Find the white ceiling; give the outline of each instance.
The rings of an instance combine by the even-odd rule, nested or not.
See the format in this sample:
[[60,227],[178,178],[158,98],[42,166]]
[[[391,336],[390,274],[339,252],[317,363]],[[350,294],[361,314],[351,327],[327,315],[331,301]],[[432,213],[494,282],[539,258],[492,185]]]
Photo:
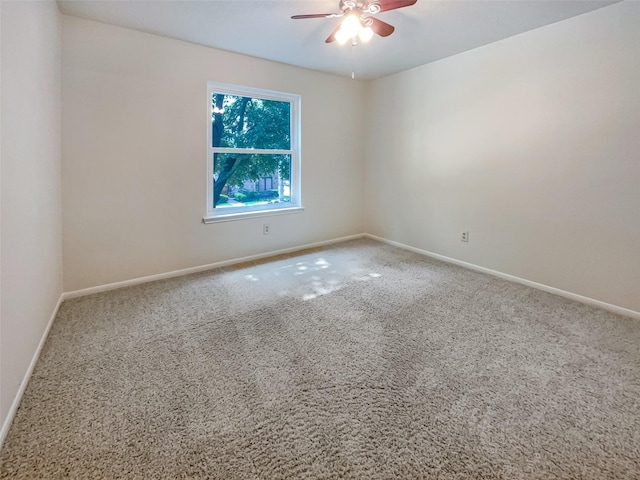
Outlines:
[[378,14],[378,18],[397,27],[395,33],[387,38],[375,37],[368,43],[354,47],[323,42],[341,19],[317,19],[291,20],[291,15],[300,14],[339,12],[337,0],[210,0],[206,1],[174,0],[57,0],[62,13],[284,63],[347,76],[354,70],[358,79],[374,79],[434,61],[508,37],[615,3],[620,0],[418,0],[416,5]]

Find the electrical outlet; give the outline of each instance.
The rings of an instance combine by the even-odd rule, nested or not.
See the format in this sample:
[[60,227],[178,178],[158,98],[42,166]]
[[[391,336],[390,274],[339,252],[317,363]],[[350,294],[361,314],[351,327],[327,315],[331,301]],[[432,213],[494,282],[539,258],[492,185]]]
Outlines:
[[469,242],[469,231],[463,231],[461,235],[461,241],[464,242]]
[[269,235],[270,231],[270,224],[265,223],[264,225],[263,223],[263,234],[265,235]]

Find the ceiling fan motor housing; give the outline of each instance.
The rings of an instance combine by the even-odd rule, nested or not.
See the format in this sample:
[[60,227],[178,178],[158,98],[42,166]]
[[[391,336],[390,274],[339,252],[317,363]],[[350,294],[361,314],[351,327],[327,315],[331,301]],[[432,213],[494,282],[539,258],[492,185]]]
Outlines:
[[377,1],[372,1],[374,2],[351,0],[340,0],[339,8],[344,12],[348,10],[354,10],[362,14],[363,13],[375,14],[380,12],[381,8]]

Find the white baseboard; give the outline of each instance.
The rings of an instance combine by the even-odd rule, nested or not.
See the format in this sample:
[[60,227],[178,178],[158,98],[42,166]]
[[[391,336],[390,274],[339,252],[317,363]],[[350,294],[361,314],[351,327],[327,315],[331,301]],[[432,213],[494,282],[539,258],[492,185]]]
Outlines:
[[609,311],[640,320],[640,312],[622,307],[539,283],[515,276],[414,247],[371,234],[363,233],[294,247],[199,266],[102,285],[74,291],[62,293],[62,300],[84,296],[126,287],[210,270],[231,265],[248,262],[270,257],[334,244],[365,237],[433,258],[527,286]]
[[31,361],[17,392],[0,431],[0,449],[1,449],[8,434],[12,423],[17,411],[36,364],[39,358],[41,351],[50,331],[59,309],[64,299],[64,293],[59,298],[38,344]]
[[453,264],[484,273],[516,283],[528,286],[543,291],[599,308],[618,314],[640,320],[640,312],[604,302],[594,299],[535,282],[515,276],[445,256],[417,248],[370,234],[365,234],[364,236],[381,242],[407,250],[449,263]]
[[357,234],[319,242],[269,252],[200,266],[177,270],[169,272],[132,279],[83,289],[63,293],[63,299],[75,298],[130,286],[196,273],[202,272],[236,264],[248,262],[279,255],[291,253],[308,249],[320,247],[351,240],[363,238],[366,234]]

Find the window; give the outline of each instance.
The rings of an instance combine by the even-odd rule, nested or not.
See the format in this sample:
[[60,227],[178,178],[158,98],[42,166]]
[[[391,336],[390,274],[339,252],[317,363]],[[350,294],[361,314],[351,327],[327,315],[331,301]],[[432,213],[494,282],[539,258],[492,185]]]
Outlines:
[[208,107],[207,206],[205,223],[268,214],[301,211],[299,135],[300,117],[300,97],[296,95],[241,87],[210,82],[208,86]]

